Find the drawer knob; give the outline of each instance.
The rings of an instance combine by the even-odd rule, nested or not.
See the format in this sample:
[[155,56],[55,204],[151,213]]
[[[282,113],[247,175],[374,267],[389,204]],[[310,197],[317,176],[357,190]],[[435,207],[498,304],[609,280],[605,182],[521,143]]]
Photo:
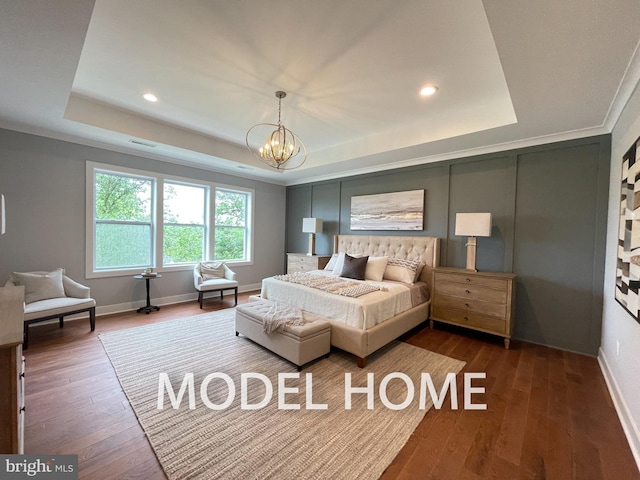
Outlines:
[[465,307],[468,308],[471,306],[467,303],[465,303]]
[[466,280],[466,282],[471,282],[471,279],[467,277]]
[[466,315],[464,318],[465,321],[469,321],[469,319]]
[[471,293],[468,289],[464,291],[468,294],[472,294]]

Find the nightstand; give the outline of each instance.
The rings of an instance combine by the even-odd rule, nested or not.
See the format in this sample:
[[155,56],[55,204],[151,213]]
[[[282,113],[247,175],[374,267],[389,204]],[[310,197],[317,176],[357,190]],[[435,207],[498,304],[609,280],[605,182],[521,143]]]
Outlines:
[[430,323],[433,328],[433,320],[465,327],[504,337],[504,345],[508,350],[515,323],[515,283],[516,275],[509,273],[487,272],[476,272],[460,269],[440,267],[433,270],[433,286]]
[[302,253],[287,253],[287,273],[304,272],[315,270],[322,270],[326,266],[332,255],[309,255]]

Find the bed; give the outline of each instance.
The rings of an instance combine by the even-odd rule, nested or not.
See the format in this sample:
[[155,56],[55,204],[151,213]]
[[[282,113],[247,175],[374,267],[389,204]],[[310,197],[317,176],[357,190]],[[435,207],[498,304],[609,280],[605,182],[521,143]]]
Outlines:
[[[385,257],[412,262],[421,261],[424,265],[414,285],[402,284],[404,282],[389,282],[386,278],[381,282],[364,282],[370,284],[380,284],[381,290],[354,298],[339,296],[307,286],[283,281],[274,276],[262,281],[262,299],[286,303],[328,319],[331,324],[331,345],[356,355],[359,368],[365,366],[367,356],[428,319],[430,304],[427,293],[426,300],[416,304],[417,291],[431,291],[432,268],[439,266],[439,239],[435,237],[340,235],[334,239],[334,250],[336,254],[344,253],[356,256]],[[312,272],[323,276],[328,272]]]

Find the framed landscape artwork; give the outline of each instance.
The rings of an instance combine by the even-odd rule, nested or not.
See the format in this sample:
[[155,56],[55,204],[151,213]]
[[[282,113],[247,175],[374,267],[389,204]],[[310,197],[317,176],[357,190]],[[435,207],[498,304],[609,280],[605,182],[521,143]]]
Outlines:
[[393,230],[397,231],[404,230],[423,230],[424,220],[424,190],[408,191],[358,196],[351,197],[350,230]]
[[639,322],[640,300],[639,296],[640,284],[640,137],[634,143],[622,158],[622,173],[620,203],[620,212],[618,242],[616,276],[615,299]]

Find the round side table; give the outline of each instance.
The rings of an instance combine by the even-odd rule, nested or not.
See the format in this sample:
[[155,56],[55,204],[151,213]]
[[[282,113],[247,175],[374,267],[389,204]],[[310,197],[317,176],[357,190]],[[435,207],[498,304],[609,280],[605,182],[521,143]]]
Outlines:
[[151,305],[150,300],[149,287],[150,289],[149,281],[152,279],[161,278],[161,275],[146,276],[146,275],[139,274],[132,277],[138,279],[144,279],[146,282],[146,305],[137,309],[137,313],[143,312],[148,314],[154,310],[158,311],[161,308],[158,306]]

